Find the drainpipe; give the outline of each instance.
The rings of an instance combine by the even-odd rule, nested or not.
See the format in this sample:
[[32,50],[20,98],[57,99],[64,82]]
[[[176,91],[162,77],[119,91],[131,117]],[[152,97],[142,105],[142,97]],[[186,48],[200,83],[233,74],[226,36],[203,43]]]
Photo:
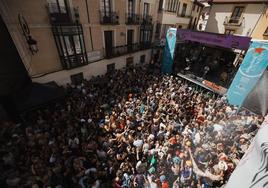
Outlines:
[[[92,35],[91,26],[89,26],[89,33],[91,42],[91,46],[93,52],[94,50],[93,42]],[[90,19],[88,7],[88,2],[89,1],[85,0],[87,12],[88,23],[90,24]]]

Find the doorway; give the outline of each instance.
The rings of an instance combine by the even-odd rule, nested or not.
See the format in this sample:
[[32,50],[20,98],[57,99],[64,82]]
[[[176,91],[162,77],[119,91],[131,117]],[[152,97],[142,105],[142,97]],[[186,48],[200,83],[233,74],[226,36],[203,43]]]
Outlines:
[[128,30],[127,33],[127,48],[128,52],[131,52],[133,50],[132,46],[133,42],[134,30]]
[[106,56],[108,57],[112,57],[113,45],[113,31],[104,31],[105,44],[105,48]]

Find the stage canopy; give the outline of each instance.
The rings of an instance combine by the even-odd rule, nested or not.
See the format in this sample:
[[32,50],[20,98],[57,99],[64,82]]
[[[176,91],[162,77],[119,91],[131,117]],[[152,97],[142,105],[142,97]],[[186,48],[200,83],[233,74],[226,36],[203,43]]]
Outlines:
[[247,50],[250,44],[251,39],[250,37],[231,35],[219,34],[215,33],[203,32],[195,31],[184,29],[177,29],[177,40],[182,41],[192,41],[221,47],[227,48],[231,48],[243,50]]

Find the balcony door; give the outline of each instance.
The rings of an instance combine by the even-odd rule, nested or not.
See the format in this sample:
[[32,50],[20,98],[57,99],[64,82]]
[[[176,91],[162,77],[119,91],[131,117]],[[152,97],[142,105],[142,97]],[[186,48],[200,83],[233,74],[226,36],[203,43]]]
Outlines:
[[149,15],[149,3],[144,3],[144,5],[143,16],[146,17]]
[[132,47],[134,34],[134,30],[128,30],[127,33],[127,46],[128,52],[132,51]]
[[135,12],[135,0],[128,0],[128,15],[130,15],[130,16],[134,14]]
[[241,16],[243,12],[244,8],[245,7],[240,6],[236,6],[233,11],[233,12],[229,21],[229,23],[238,23]]
[[48,4],[49,11],[51,15],[53,20],[51,21],[67,22],[71,20],[69,20],[70,18],[68,10],[67,5],[67,4],[66,0],[47,0]]
[[113,31],[104,31],[105,45],[105,49],[106,55],[107,57],[111,57],[112,56],[113,44]]
[[103,21],[106,23],[109,23],[111,19],[112,9],[112,4],[111,0],[101,0],[101,16],[103,17]]
[[181,17],[185,17],[187,8],[187,4],[185,3],[183,3],[182,11],[181,16]]

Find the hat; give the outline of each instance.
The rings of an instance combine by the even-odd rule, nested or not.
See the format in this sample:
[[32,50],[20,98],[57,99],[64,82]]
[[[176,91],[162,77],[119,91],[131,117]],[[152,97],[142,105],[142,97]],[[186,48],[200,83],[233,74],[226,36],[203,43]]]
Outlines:
[[166,180],[166,176],[165,175],[161,175],[160,177],[160,181],[163,182]]
[[153,174],[155,171],[155,167],[152,167],[147,171],[151,174]]
[[176,164],[179,164],[181,160],[180,158],[176,156],[176,157],[173,158],[173,162]]
[[187,160],[186,163],[187,166],[191,167],[192,165],[192,161],[191,160]]
[[191,141],[187,140],[189,141],[186,141],[186,146],[191,147]]
[[218,164],[219,169],[225,171],[228,169],[228,166],[226,162],[224,161],[220,161]]

